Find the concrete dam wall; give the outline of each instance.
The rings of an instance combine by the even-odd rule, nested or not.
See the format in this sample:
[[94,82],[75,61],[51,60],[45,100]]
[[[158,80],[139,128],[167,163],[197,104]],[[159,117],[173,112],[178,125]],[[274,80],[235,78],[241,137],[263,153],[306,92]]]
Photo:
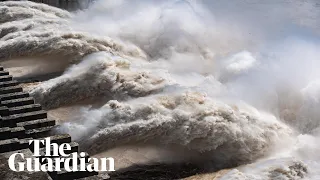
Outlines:
[[[8,160],[13,153],[24,153],[24,159],[33,157],[33,146],[29,145],[29,141],[33,139],[43,139],[46,137],[50,137],[52,142],[59,144],[66,143],[70,144],[71,150],[66,152],[69,154],[79,151],[79,143],[72,141],[71,135],[65,134],[52,134],[51,131],[56,125],[55,120],[47,119],[47,112],[43,110],[40,104],[36,104],[33,98],[26,92],[24,92],[19,82],[13,79],[9,72],[0,67],[0,99],[1,103],[0,110],[0,170],[0,179],[5,180],[17,179],[60,180],[66,180],[84,178],[93,179],[105,179],[99,176],[98,177],[98,172],[79,172],[81,171],[70,172],[64,171],[62,165],[62,171],[56,172],[15,172],[9,169]],[[45,149],[43,146],[40,150],[41,158],[45,158]],[[87,161],[89,157],[87,153],[86,157]],[[85,163],[90,163],[89,161]]]

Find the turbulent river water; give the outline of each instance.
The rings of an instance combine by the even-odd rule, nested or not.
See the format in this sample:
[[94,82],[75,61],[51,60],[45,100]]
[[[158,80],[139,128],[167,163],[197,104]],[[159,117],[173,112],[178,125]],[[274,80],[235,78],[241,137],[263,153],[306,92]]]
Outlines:
[[88,9],[72,13],[46,5],[23,1],[0,2],[0,61],[10,69],[20,69],[21,77],[46,75],[54,72],[59,74],[40,82],[29,85],[27,89],[47,110],[80,104],[84,106],[68,121],[61,123],[57,131],[69,133],[92,154],[96,154],[125,145],[150,146],[163,149],[170,153],[163,157],[165,163],[187,163],[197,164],[209,172],[227,168],[231,169],[219,179],[282,179],[320,179],[320,143],[320,112],[318,108],[320,104],[320,40],[320,3],[316,0],[274,0],[266,1],[260,0],[232,1],[188,0],[100,0],[91,5]]

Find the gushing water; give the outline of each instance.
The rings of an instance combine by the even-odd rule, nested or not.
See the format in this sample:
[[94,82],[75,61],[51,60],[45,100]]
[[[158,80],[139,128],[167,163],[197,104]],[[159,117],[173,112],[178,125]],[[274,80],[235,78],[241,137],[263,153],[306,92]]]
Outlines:
[[[105,104],[97,108],[83,108],[79,114],[69,121],[62,124],[59,130],[69,133],[94,154],[124,145],[135,144],[165,148],[177,155],[184,149],[188,151],[187,155],[192,157],[192,161],[211,163],[214,169],[233,168],[220,179],[319,179],[319,157],[316,153],[320,148],[317,142],[319,138],[319,78],[319,21],[320,12],[316,1],[249,1],[245,2],[235,1],[157,1],[101,0],[92,5],[89,9],[72,13],[45,5],[25,1],[21,2],[0,2],[0,61],[6,62],[16,59],[36,58],[47,65],[48,70],[52,61],[63,64],[58,70],[64,73],[59,76],[29,87],[29,91],[45,108],[50,109],[76,104],[88,100]],[[174,158],[170,161],[182,161]]]

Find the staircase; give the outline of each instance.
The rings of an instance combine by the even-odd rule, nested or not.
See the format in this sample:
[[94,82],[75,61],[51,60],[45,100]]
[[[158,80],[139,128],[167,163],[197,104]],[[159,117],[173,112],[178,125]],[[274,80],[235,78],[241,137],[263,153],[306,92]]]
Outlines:
[[[0,166],[0,179],[6,180],[7,179],[32,179],[43,180],[47,179],[54,180],[90,179],[103,179],[98,174],[98,172],[82,172],[78,171],[72,172],[68,172],[63,169],[63,162],[61,166],[62,171],[58,172],[15,172],[9,169],[7,161],[11,154],[19,152],[24,154],[25,158],[32,157],[33,153],[33,147],[29,145],[29,140],[36,139],[43,139],[50,136],[52,142],[60,144],[65,143],[69,143],[72,148],[66,153],[70,154],[79,151],[79,143],[72,141],[71,135],[65,134],[52,134],[51,130],[56,126],[56,121],[48,118],[47,116],[47,112],[43,110],[40,104],[36,104],[33,98],[26,92],[24,92],[18,81],[14,80],[12,76],[0,66],[0,103],[1,101],[0,110]],[[40,150],[41,154],[40,158],[45,157],[44,148]],[[87,161],[90,155],[86,154],[86,159]],[[88,160],[86,163],[90,163]]]

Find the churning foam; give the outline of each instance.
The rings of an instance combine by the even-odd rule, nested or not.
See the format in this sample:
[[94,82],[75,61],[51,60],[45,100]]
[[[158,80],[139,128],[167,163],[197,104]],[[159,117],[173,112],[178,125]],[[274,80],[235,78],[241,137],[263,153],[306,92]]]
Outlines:
[[72,60],[76,61],[85,55],[100,51],[106,51],[115,54],[125,56],[127,55],[141,57],[145,57],[139,50],[133,46],[125,46],[121,43],[107,37],[97,37],[84,32],[78,32],[69,27],[68,19],[70,18],[71,14],[65,11],[55,8],[46,5],[28,2],[1,2],[1,25],[0,30],[1,38],[0,47],[2,50],[0,56],[0,60],[6,60],[19,57],[34,56],[56,55],[69,57]]
[[[318,139],[320,121],[318,120],[319,94],[319,43],[317,37],[313,32],[319,32],[318,25],[308,15],[317,18],[317,4],[312,0],[301,3],[294,1],[280,5],[278,1],[271,1],[267,3],[254,3],[194,1],[129,1],[101,0],[92,5],[88,10],[72,13],[45,5],[25,1],[21,2],[0,2],[0,61],[6,61],[16,58],[37,57],[44,61],[48,61],[48,57],[65,57],[56,61],[71,65],[61,67],[62,75],[39,84],[30,88],[30,93],[47,109],[73,104],[88,99],[108,99],[102,107],[94,109],[87,108],[72,121],[61,125],[61,130],[69,133],[84,144],[94,154],[117,146],[137,143],[147,145],[162,146],[172,150],[176,147],[187,149],[198,157],[213,161],[216,168],[232,167],[253,162],[253,164],[239,167],[226,174],[225,179],[294,179],[309,178],[317,179],[320,173],[316,171],[320,158],[314,152],[320,148],[314,142]],[[292,12],[292,8],[298,9],[300,13]],[[301,33],[307,27],[310,33]]]

